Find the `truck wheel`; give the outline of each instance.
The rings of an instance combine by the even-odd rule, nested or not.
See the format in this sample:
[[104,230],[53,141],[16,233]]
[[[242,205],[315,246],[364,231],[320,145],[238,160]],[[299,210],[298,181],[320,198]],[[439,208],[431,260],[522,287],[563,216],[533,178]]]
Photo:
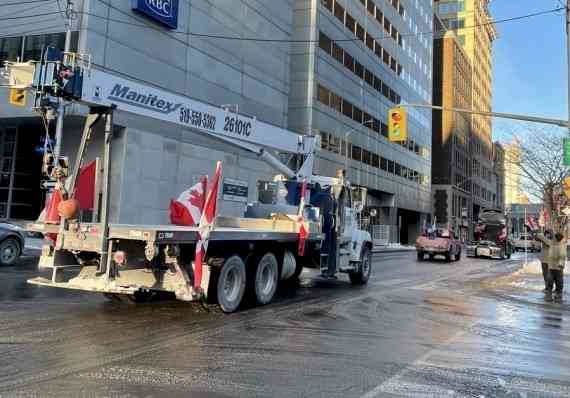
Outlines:
[[455,261],[460,261],[461,259],[461,250],[459,250],[455,256]]
[[447,252],[445,255],[445,259],[447,262],[451,262],[451,251]]
[[417,258],[419,261],[423,261],[424,259],[424,253],[419,251],[417,253]]
[[256,267],[254,283],[255,296],[257,304],[264,305],[270,303],[277,289],[279,269],[276,257],[271,253],[266,253],[259,261]]
[[245,266],[240,256],[234,255],[226,259],[217,278],[216,290],[218,303],[223,312],[230,313],[236,311],[241,303],[245,291],[246,275]]
[[371,269],[372,257],[370,249],[367,247],[363,247],[361,254],[361,259],[360,263],[356,272],[349,273],[350,282],[354,285],[363,285],[367,283],[369,279],[371,273]]

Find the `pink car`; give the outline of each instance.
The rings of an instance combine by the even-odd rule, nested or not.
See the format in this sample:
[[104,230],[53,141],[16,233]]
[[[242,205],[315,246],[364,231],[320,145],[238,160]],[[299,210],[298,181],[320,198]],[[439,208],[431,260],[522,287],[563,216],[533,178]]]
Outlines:
[[453,231],[447,229],[439,228],[434,231],[426,233],[419,237],[416,241],[417,258],[420,261],[424,260],[426,253],[432,261],[435,255],[443,255],[447,261],[451,261],[452,257],[455,261],[459,261],[461,257],[461,250],[462,246],[460,241],[456,239]]

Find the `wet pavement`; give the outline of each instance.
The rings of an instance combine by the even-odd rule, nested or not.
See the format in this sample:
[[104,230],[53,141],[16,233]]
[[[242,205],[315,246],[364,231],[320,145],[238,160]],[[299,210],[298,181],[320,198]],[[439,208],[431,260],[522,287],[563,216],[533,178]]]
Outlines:
[[247,308],[231,316],[193,304],[166,302],[132,305],[111,303],[99,296],[27,285],[24,280],[37,274],[34,257],[24,257],[18,266],[0,268],[0,397],[160,397],[401,397],[570,397],[570,295],[564,303],[545,303],[537,265],[521,266],[522,256],[506,261],[463,258],[459,263],[416,261],[414,252],[376,254],[371,282],[365,287],[352,287],[344,277],[334,282],[320,282],[312,272],[304,272],[299,283],[283,285],[275,302],[265,307]]

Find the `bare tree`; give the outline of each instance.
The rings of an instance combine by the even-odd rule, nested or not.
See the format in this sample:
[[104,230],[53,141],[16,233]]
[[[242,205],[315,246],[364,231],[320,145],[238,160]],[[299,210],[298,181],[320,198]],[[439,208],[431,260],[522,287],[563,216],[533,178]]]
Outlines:
[[542,202],[550,215],[552,226],[555,230],[561,230],[566,223],[567,218],[560,213],[561,209],[570,204],[569,200],[564,194],[563,184],[565,179],[570,176],[570,168],[563,165],[563,149],[562,140],[566,133],[558,128],[541,126],[534,124],[527,124],[524,130],[520,129],[512,134],[513,140],[505,154],[505,166],[514,176],[519,178],[520,187],[535,201]]

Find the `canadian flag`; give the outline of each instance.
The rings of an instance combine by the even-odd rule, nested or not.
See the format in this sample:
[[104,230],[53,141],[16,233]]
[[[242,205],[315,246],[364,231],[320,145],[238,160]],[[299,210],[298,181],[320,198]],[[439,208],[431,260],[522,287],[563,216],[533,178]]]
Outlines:
[[306,240],[309,234],[305,224],[303,215],[306,201],[307,191],[307,184],[304,180],[301,187],[301,197],[299,206],[298,219],[300,225],[298,235],[298,256],[304,256],[306,243]]
[[171,200],[170,207],[170,222],[175,225],[194,226],[198,224],[202,213],[207,183],[207,178],[205,175],[198,183],[180,194],[177,200]]
[[534,231],[538,229],[538,225],[533,216],[527,216],[526,220],[525,225],[528,226],[531,231]]
[[201,292],[201,286],[203,262],[205,258],[208,246],[209,236],[214,226],[214,223],[217,211],[217,200],[219,187],[222,171],[222,162],[218,160],[216,167],[215,175],[211,186],[209,190],[202,210],[198,228],[198,239],[196,245],[194,268],[194,290],[197,292]]

